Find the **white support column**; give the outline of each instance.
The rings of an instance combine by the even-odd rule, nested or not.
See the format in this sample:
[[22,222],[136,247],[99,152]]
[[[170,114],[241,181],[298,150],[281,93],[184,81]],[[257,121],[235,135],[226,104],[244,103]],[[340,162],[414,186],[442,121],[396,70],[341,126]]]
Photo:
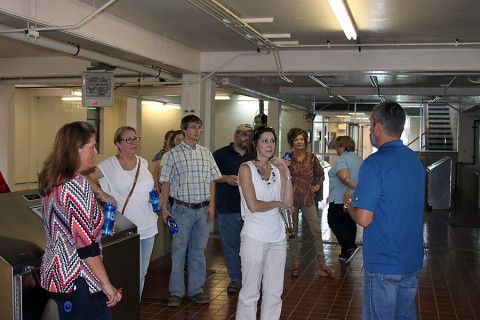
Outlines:
[[282,134],[280,131],[280,129],[281,105],[279,101],[275,100],[271,101],[268,101],[268,125],[272,126],[274,128],[277,135],[277,155],[279,154],[281,145],[280,140]]
[[204,131],[200,139],[200,144],[210,148],[214,147],[214,134],[212,134],[215,127],[214,121],[215,117],[214,107],[215,101],[215,83],[210,78],[201,82],[201,75],[195,74],[183,75],[182,96],[181,104],[183,112],[183,116],[194,114],[201,118],[204,124]]
[[127,126],[131,126],[132,127],[137,129],[135,130],[140,130],[141,126],[141,104],[140,106],[141,101],[139,99],[135,98],[127,98],[126,110],[126,114],[127,118],[125,122]]
[[204,107],[201,112],[202,116],[201,117],[204,123],[204,129],[203,136],[204,138],[203,145],[209,148],[213,153],[215,144],[215,86],[216,86],[215,82],[210,79],[206,79],[203,84],[203,91],[205,92]]
[[0,169],[11,190],[14,191],[14,185],[13,181],[14,175],[13,165],[14,159],[14,121],[15,99],[15,89],[14,85],[0,85],[0,159]]

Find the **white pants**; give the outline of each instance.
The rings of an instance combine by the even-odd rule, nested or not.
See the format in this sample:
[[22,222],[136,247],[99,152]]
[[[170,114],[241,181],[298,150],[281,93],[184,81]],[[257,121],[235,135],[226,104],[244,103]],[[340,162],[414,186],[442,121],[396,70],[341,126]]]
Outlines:
[[252,320],[256,319],[257,309],[257,305],[260,295],[260,288],[262,291],[261,320],[274,320],[280,318],[282,303],[281,297],[283,290],[286,255],[286,238],[279,242],[265,242],[243,235],[242,234],[240,252],[242,267],[242,287],[239,294],[236,315],[236,320]]

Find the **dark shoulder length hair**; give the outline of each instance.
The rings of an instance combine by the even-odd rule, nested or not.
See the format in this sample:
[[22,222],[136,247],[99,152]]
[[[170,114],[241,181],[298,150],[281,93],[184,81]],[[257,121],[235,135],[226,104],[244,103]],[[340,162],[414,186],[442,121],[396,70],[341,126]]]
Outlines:
[[64,125],[58,132],[51,152],[44,163],[44,166],[38,177],[39,192],[41,196],[46,196],[51,193],[54,188],[72,179],[80,164],[79,149],[87,144],[90,139],[96,135],[96,129],[92,124],[82,121],[78,121]]
[[253,134],[248,148],[249,154],[249,158],[252,160],[258,160],[257,157],[257,151],[258,139],[259,141],[261,135],[266,132],[270,132],[273,133],[276,145],[277,145],[277,137],[274,128],[268,125],[262,125],[255,130]]

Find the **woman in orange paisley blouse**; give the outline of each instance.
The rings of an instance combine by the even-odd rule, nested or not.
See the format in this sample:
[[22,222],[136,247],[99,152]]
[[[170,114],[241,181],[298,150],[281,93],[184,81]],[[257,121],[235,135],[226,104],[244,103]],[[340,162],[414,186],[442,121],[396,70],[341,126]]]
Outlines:
[[[293,149],[289,166],[294,185],[294,210],[293,219],[295,232],[298,232],[298,223],[299,211],[301,210],[303,217],[307,222],[313,237],[314,248],[316,253],[317,265],[316,274],[320,276],[334,277],[336,273],[327,266],[323,250],[323,243],[321,231],[321,225],[315,199],[315,193],[319,191],[324,180],[324,172],[315,154],[306,151],[308,137],[307,132],[299,128],[292,128],[287,135],[288,142]],[[290,253],[292,256],[293,262],[291,275],[298,278],[300,271],[300,262],[298,256],[298,238],[294,238],[290,240]]]

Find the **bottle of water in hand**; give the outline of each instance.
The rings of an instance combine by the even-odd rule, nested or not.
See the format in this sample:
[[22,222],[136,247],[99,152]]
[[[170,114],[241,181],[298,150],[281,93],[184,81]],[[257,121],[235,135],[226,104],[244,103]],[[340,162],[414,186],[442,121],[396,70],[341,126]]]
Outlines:
[[178,226],[174,218],[173,218],[169,216],[167,218],[167,222],[169,229],[170,233],[173,235],[179,232],[178,231]]
[[161,206],[159,202],[159,195],[157,191],[158,190],[152,189],[149,193],[149,197],[153,212],[158,213],[161,211]]
[[114,223],[116,219],[116,208],[112,203],[112,202],[107,203],[109,204],[105,204],[104,209],[104,215],[105,219],[104,223],[102,227],[102,235],[112,236],[113,234]]

